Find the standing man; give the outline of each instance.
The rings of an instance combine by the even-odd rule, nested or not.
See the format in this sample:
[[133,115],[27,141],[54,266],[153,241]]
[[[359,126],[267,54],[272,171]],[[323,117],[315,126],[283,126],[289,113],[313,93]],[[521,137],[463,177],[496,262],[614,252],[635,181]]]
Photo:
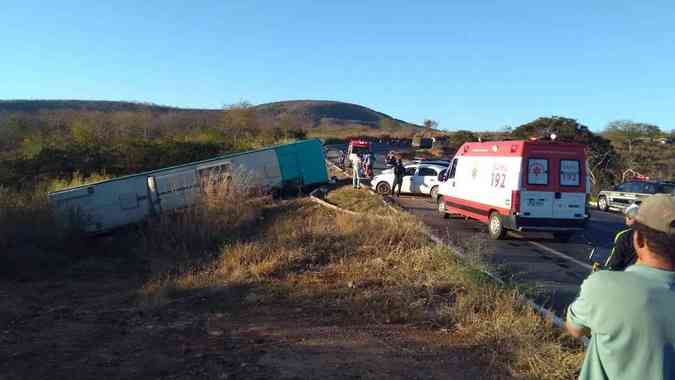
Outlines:
[[608,379],[675,379],[675,285],[675,198],[671,196],[654,196],[643,201],[634,219],[633,244],[638,258],[636,264],[628,267],[624,272],[601,271],[591,274],[582,284],[579,297],[569,306],[566,325],[570,334],[576,337],[591,336],[580,376],[583,380]]
[[356,189],[361,187],[360,184],[360,173],[361,171],[362,161],[359,155],[358,154],[354,154],[353,156],[352,154],[352,161],[353,183],[353,188]]
[[344,151],[343,150],[339,150],[338,157],[338,164],[340,168],[344,170],[345,160],[346,156]]
[[400,194],[402,185],[403,178],[405,173],[405,168],[402,163],[401,159],[398,159],[394,168],[394,172],[395,176],[393,185],[391,191],[391,196],[393,196],[395,192],[396,187],[398,186],[398,191],[396,196],[400,198]]
[[374,158],[373,154],[369,152],[370,153],[366,153],[365,158],[365,163],[364,163],[366,175],[368,177],[372,177],[373,174]]
[[635,250],[633,246],[633,236],[634,232],[632,226],[639,209],[639,205],[632,204],[624,210],[626,228],[620,231],[615,235],[613,248],[605,264],[605,267],[610,270],[619,271],[625,270],[630,265],[632,265],[636,262],[637,258]]

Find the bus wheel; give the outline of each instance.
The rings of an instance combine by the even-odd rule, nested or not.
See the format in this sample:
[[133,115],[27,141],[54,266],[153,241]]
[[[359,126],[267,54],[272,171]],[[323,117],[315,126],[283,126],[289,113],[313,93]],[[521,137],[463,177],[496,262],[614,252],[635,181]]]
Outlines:
[[500,217],[497,212],[491,212],[489,220],[488,229],[489,237],[494,240],[500,240],[505,236],[506,232]]
[[389,184],[386,182],[381,182],[377,184],[376,189],[379,194],[381,194],[385,195],[389,193],[390,193],[391,188]]
[[557,232],[553,234],[556,240],[557,240],[564,243],[568,242],[572,237],[574,233],[570,232]]

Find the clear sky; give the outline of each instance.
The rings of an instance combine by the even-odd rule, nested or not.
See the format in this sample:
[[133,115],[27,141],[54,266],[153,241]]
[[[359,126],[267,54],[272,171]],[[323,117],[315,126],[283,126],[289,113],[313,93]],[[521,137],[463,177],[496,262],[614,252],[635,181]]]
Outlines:
[[540,116],[558,115],[575,118],[597,131],[612,120],[625,119],[653,123],[668,131],[675,127],[675,1],[655,1],[423,1],[293,1],[53,1],[3,0],[0,4],[0,99],[93,99],[145,101],[184,107],[216,108],[245,99],[255,104],[290,99],[331,99],[361,104],[411,122],[421,123],[425,118],[433,118],[445,129],[495,130],[505,125],[517,126]]

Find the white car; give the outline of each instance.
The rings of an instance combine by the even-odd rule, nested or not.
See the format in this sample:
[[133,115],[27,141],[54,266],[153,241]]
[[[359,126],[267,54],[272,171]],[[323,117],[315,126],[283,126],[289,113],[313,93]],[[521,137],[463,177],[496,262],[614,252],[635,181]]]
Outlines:
[[420,164],[435,165],[442,166],[446,168],[450,166],[450,161],[444,160],[421,159],[420,159],[416,159],[409,163],[414,164]]
[[[433,197],[436,197],[438,191],[439,179],[445,172],[447,168],[439,165],[423,164],[410,164],[405,166],[406,171],[402,182],[401,193],[424,194],[429,194]],[[372,189],[381,194],[386,194],[391,191],[395,177],[393,168],[384,170],[384,171],[372,178],[371,183]]]

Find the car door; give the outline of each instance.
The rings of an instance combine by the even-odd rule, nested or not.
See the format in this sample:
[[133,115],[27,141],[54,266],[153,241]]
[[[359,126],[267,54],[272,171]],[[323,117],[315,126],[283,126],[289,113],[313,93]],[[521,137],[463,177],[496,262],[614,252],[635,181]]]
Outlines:
[[649,196],[651,193],[656,192],[654,186],[645,182],[634,182],[633,185],[632,191],[629,198],[630,203],[640,204],[642,199]]
[[417,166],[411,166],[405,168],[405,173],[402,182],[401,188],[401,192],[409,193],[413,192],[413,180],[415,176],[417,170]]
[[413,192],[416,193],[429,194],[432,187],[438,184],[438,172],[434,168],[421,166],[423,167],[419,167],[414,178],[413,185]]

